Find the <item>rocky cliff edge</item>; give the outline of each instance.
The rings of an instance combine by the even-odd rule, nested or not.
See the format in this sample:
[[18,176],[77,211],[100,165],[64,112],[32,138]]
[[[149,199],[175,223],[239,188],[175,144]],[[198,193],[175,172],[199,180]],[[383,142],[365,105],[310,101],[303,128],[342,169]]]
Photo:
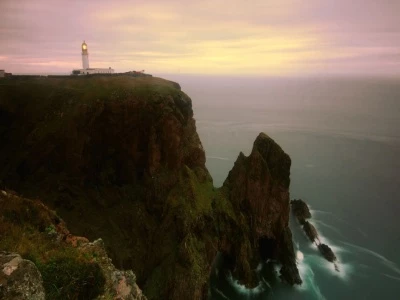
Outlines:
[[102,236],[107,250],[117,267],[134,270],[138,284],[149,299],[201,299],[207,296],[207,283],[214,258],[219,250],[228,260],[226,268],[245,285],[253,286],[258,278],[254,271],[260,259],[272,259],[282,264],[281,277],[290,284],[301,283],[296,266],[288,220],[289,206],[290,157],[265,133],[258,136],[249,157],[240,154],[222,188],[215,189],[205,164],[205,154],[196,130],[191,100],[175,83],[158,78],[93,77],[89,78],[68,78],[6,79],[0,87],[0,139],[0,184],[31,198],[39,198],[66,220],[71,231],[92,240]]

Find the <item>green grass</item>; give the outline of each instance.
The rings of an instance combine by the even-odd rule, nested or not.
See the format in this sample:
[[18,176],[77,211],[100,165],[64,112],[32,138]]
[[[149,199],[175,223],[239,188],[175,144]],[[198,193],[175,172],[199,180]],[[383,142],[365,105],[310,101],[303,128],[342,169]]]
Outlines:
[[104,290],[105,279],[98,264],[86,261],[78,256],[74,253],[70,256],[64,254],[68,253],[59,253],[47,261],[44,262],[31,257],[31,259],[37,266],[42,276],[47,299],[93,299],[102,293]]
[[43,206],[39,201],[34,201],[14,196],[2,199],[2,217],[0,220],[0,250],[19,253],[23,258],[33,261],[41,273],[46,294],[46,299],[93,299],[103,292],[105,281],[104,275],[95,260],[95,254],[83,253],[69,244],[58,240],[55,221],[61,222],[56,214]]

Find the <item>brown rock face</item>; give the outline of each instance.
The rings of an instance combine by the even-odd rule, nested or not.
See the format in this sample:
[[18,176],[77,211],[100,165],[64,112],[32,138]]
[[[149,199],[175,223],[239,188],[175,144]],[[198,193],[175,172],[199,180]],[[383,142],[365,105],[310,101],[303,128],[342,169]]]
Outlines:
[[236,275],[245,282],[255,283],[254,270],[261,259],[277,259],[283,264],[282,275],[285,280],[292,284],[301,282],[295,263],[294,254],[290,230],[288,226],[289,216],[289,200],[290,168],[291,162],[290,157],[269,137],[261,132],[255,142],[251,153],[247,158],[241,153],[223,186],[234,209],[237,214],[237,227],[240,233],[233,233],[238,239],[230,239],[230,243],[225,243],[221,249],[224,253],[232,258],[241,267],[237,268]]

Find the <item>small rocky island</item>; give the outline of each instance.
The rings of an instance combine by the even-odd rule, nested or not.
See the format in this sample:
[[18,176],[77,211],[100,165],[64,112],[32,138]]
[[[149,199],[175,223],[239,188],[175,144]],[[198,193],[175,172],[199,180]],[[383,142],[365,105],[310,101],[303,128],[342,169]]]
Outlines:
[[[215,188],[205,164],[205,153],[196,130],[191,101],[177,83],[154,77],[96,77],[82,78],[5,78],[0,86],[0,209],[0,262],[3,270],[0,276],[0,298],[19,292],[22,299],[43,299],[45,294],[52,299],[64,299],[67,292],[71,299],[144,299],[144,295],[149,299],[207,299],[209,274],[217,253],[221,253],[227,262],[224,268],[247,287],[254,287],[259,282],[255,270],[260,261],[270,259],[281,264],[280,277],[291,286],[302,282],[297,268],[289,223],[290,204],[289,193],[291,159],[270,137],[262,132],[256,139],[249,157],[241,152],[221,188]],[[22,281],[18,268],[24,269],[34,280],[34,289]],[[309,224],[309,235],[317,239],[316,230]],[[321,253],[329,253],[326,247],[321,244]]]
[[318,248],[323,257],[330,262],[334,263],[335,270],[339,272],[339,268],[337,263],[337,259],[333,251],[328,245],[321,243],[316,229],[307,219],[311,219],[311,214],[307,204],[301,199],[296,200],[291,200],[292,212],[298,221],[302,226],[305,233],[312,243],[314,243]]

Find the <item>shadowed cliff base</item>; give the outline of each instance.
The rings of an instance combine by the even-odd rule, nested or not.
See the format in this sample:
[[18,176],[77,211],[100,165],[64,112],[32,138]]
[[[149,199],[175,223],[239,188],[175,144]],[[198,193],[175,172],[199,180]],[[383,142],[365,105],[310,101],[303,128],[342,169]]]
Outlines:
[[117,267],[134,270],[139,285],[149,299],[201,299],[207,296],[207,283],[214,258],[219,251],[225,258],[227,270],[242,283],[253,288],[259,281],[255,270],[261,259],[270,259],[281,263],[281,278],[290,284],[301,284],[296,264],[291,235],[288,225],[289,211],[290,158],[271,138],[262,133],[255,140],[251,154],[247,157],[240,153],[222,188],[214,189],[211,176],[205,166],[205,154],[196,130],[191,100],[175,83],[157,78],[107,77],[65,78],[4,79],[0,88],[0,139],[0,179],[2,185],[13,189],[27,197],[39,198],[66,220],[71,231],[90,239],[103,238],[108,251]]

